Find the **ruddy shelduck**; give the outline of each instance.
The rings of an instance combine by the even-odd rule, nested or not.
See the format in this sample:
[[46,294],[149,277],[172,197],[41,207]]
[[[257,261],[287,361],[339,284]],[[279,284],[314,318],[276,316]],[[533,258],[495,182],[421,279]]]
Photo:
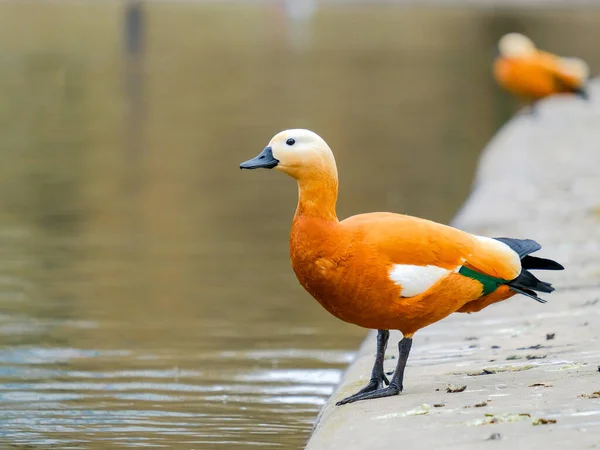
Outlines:
[[501,38],[498,45],[499,55],[495,60],[493,68],[494,76],[499,85],[516,96],[527,102],[534,102],[545,97],[561,93],[573,93],[587,99],[585,84],[589,75],[589,66],[579,58],[561,57],[539,50],[529,38],[519,33],[508,33]]
[[[542,247],[533,240],[481,237],[438,223],[405,215],[381,212],[356,215],[341,221],[337,218],[338,177],[335,159],[327,143],[315,133],[308,130],[294,129],[277,133],[258,156],[241,164],[242,169],[266,168],[279,170],[296,179],[299,190],[299,199],[291,230],[290,249],[292,266],[301,285],[328,311],[339,319],[362,327],[378,330],[376,357],[369,384],[356,394],[341,401],[337,405],[361,400],[391,396],[403,391],[403,375],[415,332],[456,312],[474,312],[519,293],[543,303],[535,291],[549,293],[554,290],[549,283],[540,281],[530,273],[530,269],[562,270],[562,266],[555,261],[529,256]],[[396,369],[390,382],[384,375],[383,362],[390,329],[400,330],[404,337],[399,343],[399,356]]]

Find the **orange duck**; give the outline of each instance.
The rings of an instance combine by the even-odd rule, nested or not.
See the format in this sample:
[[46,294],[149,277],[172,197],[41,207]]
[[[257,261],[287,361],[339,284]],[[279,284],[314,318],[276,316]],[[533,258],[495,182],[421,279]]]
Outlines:
[[498,45],[499,55],[495,60],[493,70],[494,76],[499,85],[508,91],[526,101],[533,102],[548,96],[561,93],[574,93],[587,100],[585,84],[589,74],[589,69],[586,63],[578,58],[564,58],[537,49],[531,40],[522,34],[510,33],[501,38]]
[[[295,129],[278,133],[258,156],[241,164],[242,169],[266,168],[280,170],[297,180],[299,191],[299,199],[291,230],[290,249],[292,266],[301,285],[328,311],[341,320],[366,328],[378,330],[376,357],[369,384],[356,394],[341,401],[337,405],[362,400],[396,395],[403,390],[403,375],[415,332],[456,312],[476,312],[491,304],[507,299],[518,293],[543,303],[535,291],[550,293],[553,288],[530,273],[530,269],[561,270],[563,266],[553,261],[529,255],[542,247],[533,240],[482,237],[427,220],[398,214],[380,212],[356,215],[341,221],[337,218],[338,175],[333,153],[323,139],[309,130]],[[390,382],[384,375],[383,362],[390,329],[400,330],[404,337],[399,343],[399,357],[395,372]]]

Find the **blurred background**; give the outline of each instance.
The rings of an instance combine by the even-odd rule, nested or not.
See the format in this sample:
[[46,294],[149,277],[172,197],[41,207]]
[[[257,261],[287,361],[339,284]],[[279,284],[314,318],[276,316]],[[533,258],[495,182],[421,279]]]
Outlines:
[[295,183],[270,171],[240,172],[239,163],[258,154],[276,132],[288,128],[311,128],[325,138],[335,151],[341,178],[339,217],[367,211],[390,210],[448,222],[468,193],[479,153],[500,126],[516,111],[517,103],[495,85],[490,72],[498,38],[508,31],[524,32],[542,48],[587,59],[594,74],[600,65],[600,9],[594,3],[553,2],[432,2],[424,7],[401,1],[151,1],[15,1],[0,2],[0,444],[18,448],[103,448],[114,446],[220,449],[257,448],[302,449],[319,409],[333,389],[366,331],[333,319],[298,285],[289,263],[288,234],[297,198]]

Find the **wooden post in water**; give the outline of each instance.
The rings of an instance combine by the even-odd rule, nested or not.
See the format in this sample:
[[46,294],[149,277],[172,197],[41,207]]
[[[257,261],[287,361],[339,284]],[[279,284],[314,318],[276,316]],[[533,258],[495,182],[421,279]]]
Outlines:
[[123,52],[124,60],[123,69],[124,96],[126,103],[126,110],[124,124],[124,148],[123,163],[128,169],[126,178],[123,182],[123,195],[126,196],[131,209],[130,224],[132,234],[130,244],[133,248],[138,247],[137,236],[139,214],[132,210],[139,204],[138,199],[143,184],[142,165],[140,163],[144,153],[143,132],[144,111],[143,102],[143,62],[145,30],[143,1],[139,0],[130,0],[124,5],[123,36],[124,45]]
[[125,122],[126,150],[130,160],[138,155],[141,141],[142,102],[143,72],[142,68],[144,44],[144,18],[142,0],[130,0],[125,4],[123,37],[124,43],[124,94],[127,104],[127,118]]
[[142,2],[138,0],[132,0],[127,3],[125,9],[125,51],[128,56],[137,56],[143,51],[143,40],[144,28]]

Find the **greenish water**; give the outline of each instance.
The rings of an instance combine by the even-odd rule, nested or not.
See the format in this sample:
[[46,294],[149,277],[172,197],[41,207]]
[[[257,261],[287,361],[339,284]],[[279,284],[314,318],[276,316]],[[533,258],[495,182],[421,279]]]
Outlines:
[[491,81],[490,65],[498,35],[513,29],[523,30],[552,50],[570,54],[574,49],[598,68],[596,12],[429,9],[381,7],[323,7],[308,21],[289,21],[278,7],[149,3],[142,9],[141,45],[125,48],[125,5],[117,2],[7,2],[0,4],[0,290],[0,443],[17,447],[96,448],[142,446],[174,448],[231,449],[244,447],[302,449],[318,410],[331,393],[365,332],[331,318],[297,285],[288,260],[288,233],[296,199],[296,186],[278,173],[238,171],[238,163],[257,154],[277,130],[294,127],[311,128],[323,136],[336,152],[341,179],[339,217],[372,210],[395,210],[447,222],[467,194],[479,151],[515,106]]

